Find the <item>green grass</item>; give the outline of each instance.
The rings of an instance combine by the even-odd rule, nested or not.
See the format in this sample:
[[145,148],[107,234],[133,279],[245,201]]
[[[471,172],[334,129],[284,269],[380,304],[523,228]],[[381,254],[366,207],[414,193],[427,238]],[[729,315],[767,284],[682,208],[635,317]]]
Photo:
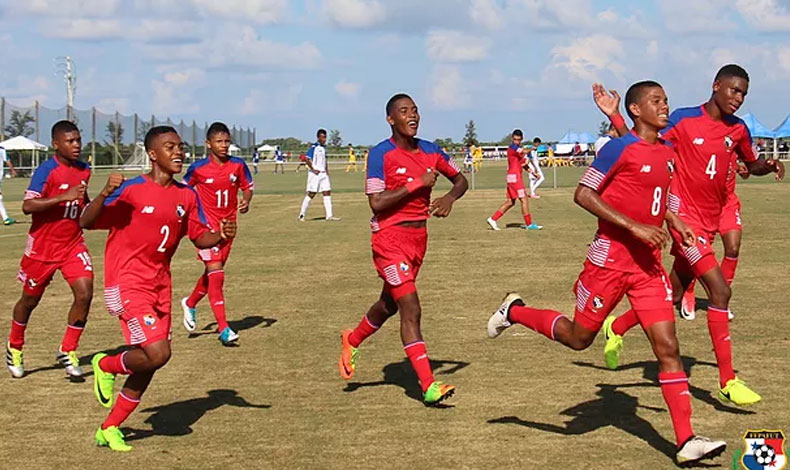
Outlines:
[[[223,349],[209,327],[211,313],[205,300],[199,307],[199,336],[190,339],[180,325],[180,311],[174,311],[173,359],[155,378],[138,409],[125,424],[137,437],[132,454],[118,455],[92,445],[92,435],[107,413],[93,398],[91,381],[70,384],[62,370],[52,368],[70,300],[68,288],[58,275],[30,321],[24,355],[29,375],[20,381],[0,376],[0,467],[29,468],[303,468],[307,469],[392,468],[552,468],[595,469],[670,468],[673,436],[669,416],[655,380],[656,370],[646,339],[636,331],[626,337],[625,367],[616,373],[603,369],[601,338],[586,352],[571,352],[526,329],[516,326],[496,340],[486,339],[485,322],[506,291],[517,290],[533,305],[570,312],[575,302],[571,292],[596,221],[571,203],[572,189],[583,169],[559,169],[558,190],[550,190],[550,170],[542,199],[531,202],[536,220],[547,227],[542,232],[488,231],[484,221],[504,199],[504,166],[488,163],[476,177],[477,189],[459,201],[449,219],[431,221],[429,250],[418,284],[423,305],[423,329],[431,358],[438,363],[437,377],[459,388],[448,409],[428,409],[415,399],[420,390],[401,349],[396,318],[363,345],[357,375],[349,385],[338,376],[339,331],[354,326],[378,295],[381,285],[370,260],[367,206],[362,175],[333,171],[335,212],[343,222],[296,221],[306,174],[273,175],[267,170],[257,175],[258,190],[251,212],[244,216],[227,270],[226,294],[229,317],[241,331],[240,347]],[[727,469],[734,450],[742,450],[745,429],[789,429],[786,382],[790,319],[783,294],[790,290],[786,236],[790,227],[790,186],[754,178],[739,185],[746,229],[732,305],[737,319],[731,324],[736,365],[742,375],[765,399],[747,412],[723,408],[709,396],[716,388],[716,370],[704,318],[678,324],[682,353],[691,366],[695,431],[728,440],[730,448],[718,461]],[[13,179],[2,183],[6,205],[21,223],[0,229],[0,283],[5,329],[20,289],[15,279],[29,221],[18,208],[27,180]],[[93,353],[118,347],[123,341],[117,320],[107,315],[102,298],[104,232],[87,234],[97,271],[93,309],[79,352],[85,364]],[[184,242],[173,262],[175,301],[189,292],[202,268],[188,242]],[[320,198],[313,203],[307,218],[324,216]],[[90,185],[95,195],[106,176],[98,174]],[[519,223],[519,213],[511,211],[501,222]]]

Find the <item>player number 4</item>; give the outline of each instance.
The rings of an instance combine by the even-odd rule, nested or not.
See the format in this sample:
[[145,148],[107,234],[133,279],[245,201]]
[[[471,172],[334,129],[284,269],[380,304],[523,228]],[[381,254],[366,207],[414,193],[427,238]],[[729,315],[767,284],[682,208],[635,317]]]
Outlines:
[[711,155],[710,159],[706,168],[706,169],[705,173],[710,176],[710,179],[713,180],[717,172],[716,169],[716,155],[714,154],[715,155]]
[[162,234],[163,238],[161,243],[157,249],[157,251],[163,253],[167,250],[165,246],[167,242],[169,236],[170,230],[169,226],[165,225],[163,225],[160,230],[160,234]]
[[653,200],[651,207],[651,216],[658,216],[661,208],[662,196],[662,187],[657,187],[654,189]]

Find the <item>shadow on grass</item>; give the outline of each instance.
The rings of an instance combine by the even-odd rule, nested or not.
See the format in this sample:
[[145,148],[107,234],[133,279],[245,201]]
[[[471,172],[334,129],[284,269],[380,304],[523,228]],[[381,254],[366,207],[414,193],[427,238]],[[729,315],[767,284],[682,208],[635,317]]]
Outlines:
[[505,225],[505,228],[510,229],[520,229],[524,230],[525,228],[525,224],[521,223],[509,223]]
[[[84,367],[90,365],[94,355],[102,352],[108,355],[115,355],[132,348],[133,347],[124,345],[112,349],[99,351],[80,356],[79,359],[79,366]],[[35,373],[60,369],[64,368],[57,362],[51,365],[28,370],[25,372],[25,376],[31,375]],[[93,371],[85,372],[82,377],[76,378],[66,376],[64,371],[64,378],[70,382],[79,383],[85,382],[85,378],[93,376]]]
[[[271,327],[278,320],[273,318],[268,318],[258,315],[251,316],[248,316],[240,320],[228,321],[230,328],[237,332],[254,328],[259,325],[263,328]],[[203,327],[199,332],[193,332],[189,333],[188,338],[194,338],[209,334],[217,334],[216,327],[217,326],[216,322],[211,322]]]
[[[382,381],[368,382],[349,382],[343,390],[345,392],[353,392],[361,388],[381,386],[394,385],[402,388],[407,396],[412,399],[423,403],[422,393],[419,383],[408,358],[404,358],[402,361],[389,364],[383,367],[382,371],[384,376]],[[443,376],[453,374],[466,367],[471,364],[468,362],[430,359],[431,368],[438,380]],[[436,407],[441,408],[448,408],[453,406],[439,403]]]
[[[734,414],[747,415],[755,414],[755,412],[722,403],[713,395],[719,393],[715,391],[712,392],[695,386],[690,379],[689,384],[689,391],[694,398],[703,402],[711,406],[716,410]],[[643,378],[651,381],[657,388],[658,384],[658,365],[657,361],[640,361],[642,362],[633,363],[620,366],[617,371],[637,369],[643,369]],[[692,368],[695,366],[704,366],[716,368],[717,364],[710,362],[700,361],[693,357],[687,356],[681,356],[686,375],[690,378],[692,377]],[[572,363],[578,366],[611,372],[611,370],[603,366],[591,363],[580,361],[575,361]]]
[[238,395],[238,391],[226,389],[218,389],[207,392],[207,396],[180,401],[160,406],[144,409],[141,413],[154,413],[144,421],[151,426],[152,430],[144,430],[127,428],[123,429],[127,441],[138,440],[157,435],[164,436],[183,436],[193,433],[192,426],[208,412],[224,406],[232,406],[246,408],[269,409],[270,405],[264,405],[251,404]]

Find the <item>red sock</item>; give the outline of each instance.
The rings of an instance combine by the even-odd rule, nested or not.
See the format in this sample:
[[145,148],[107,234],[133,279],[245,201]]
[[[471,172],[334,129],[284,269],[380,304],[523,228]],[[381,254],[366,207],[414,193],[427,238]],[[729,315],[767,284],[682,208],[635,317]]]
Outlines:
[[725,256],[721,262],[721,270],[728,285],[732,283],[738,263],[738,258],[727,257]]
[[204,298],[207,293],[208,287],[208,276],[204,273],[198,280],[192,292],[188,298],[186,302],[188,307],[193,308]]
[[124,358],[127,352],[124,352],[119,354],[104,357],[99,362],[99,366],[102,371],[113,374],[122,374],[131,375],[133,372],[127,369],[124,363]]
[[349,337],[349,342],[352,346],[356,348],[368,337],[374,333],[379,329],[379,326],[373,325],[368,319],[367,315],[364,315],[358,326],[354,329],[352,333]]
[[490,217],[495,221],[498,221],[504,214],[502,211],[498,210]]
[[676,437],[677,446],[679,447],[689,439],[693,434],[691,423],[691,406],[688,382],[685,372],[682,371],[678,372],[659,372],[658,377],[662,393],[669,410]]
[[67,325],[67,327],[61,343],[61,351],[66,352],[75,351],[78,347],[80,337],[85,327],[80,327],[71,325]]
[[629,310],[620,316],[616,318],[612,325],[612,329],[614,333],[621,336],[625,334],[628,330],[639,324],[639,321],[636,313],[633,309],[629,309]]
[[403,347],[418,377],[423,393],[427,390],[434,381],[432,372],[425,344],[423,341],[418,341],[405,346]]
[[564,316],[562,313],[548,309],[539,309],[518,305],[513,305],[510,309],[508,316],[510,322],[521,324],[537,332],[542,334],[552,340],[555,340],[554,335],[554,327],[557,321]]
[[118,395],[115,404],[110,413],[101,426],[102,430],[112,426],[120,426],[136,408],[140,404],[140,399],[132,399],[128,397],[121,391]]
[[708,326],[711,339],[713,345],[719,371],[720,384],[722,388],[726,385],[727,381],[735,378],[732,362],[732,354],[729,325],[728,310],[709,306],[707,313]]
[[532,221],[531,214],[528,214],[524,215],[525,224],[527,225],[531,225],[532,223]]
[[26,323],[20,323],[14,320],[12,320],[11,328],[9,336],[8,341],[11,347],[15,349],[21,350],[24,344],[25,328],[26,330]]
[[212,310],[217,323],[218,331],[222,332],[228,325],[226,318],[224,293],[223,290],[225,277],[224,270],[216,270],[208,273],[208,295]]

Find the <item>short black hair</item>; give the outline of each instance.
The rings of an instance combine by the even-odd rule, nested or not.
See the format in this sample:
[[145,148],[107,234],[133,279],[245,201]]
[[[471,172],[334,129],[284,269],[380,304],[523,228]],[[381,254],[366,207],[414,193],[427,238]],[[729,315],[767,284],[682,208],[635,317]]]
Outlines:
[[316,133],[316,137],[319,137],[321,135],[327,135],[327,131],[325,129],[321,128],[322,129],[318,129],[318,131]]
[[144,141],[144,146],[146,151],[149,151],[153,141],[157,136],[169,133],[173,133],[178,134],[175,128],[171,126],[154,126],[148,130],[145,136]]
[[626,94],[625,101],[625,106],[628,116],[634,121],[634,117],[630,110],[630,105],[639,101],[644,95],[647,90],[656,87],[660,88],[662,87],[658,82],[650,80],[646,80],[635,83],[629,87]]
[[522,137],[523,139],[523,132],[520,130],[522,129],[514,129],[511,135],[513,137]]
[[543,142],[542,141],[539,137],[535,137],[533,140],[534,145],[535,144],[539,144]]
[[408,94],[402,93],[398,93],[394,95],[388,100],[388,101],[386,105],[386,113],[388,117],[390,115],[395,103],[396,102],[401,99],[407,98],[413,101],[413,100]]
[[735,77],[742,78],[748,82],[749,82],[749,76],[745,69],[740,66],[736,64],[728,64],[720,68],[715,77],[713,81],[718,81],[726,78]]
[[213,122],[209,127],[206,134],[206,140],[211,139],[215,135],[220,133],[224,133],[230,136],[231,133],[227,125],[221,122]]
[[51,136],[54,141],[56,134],[72,132],[76,131],[79,132],[79,128],[72,122],[68,120],[60,120],[53,125],[51,129]]

